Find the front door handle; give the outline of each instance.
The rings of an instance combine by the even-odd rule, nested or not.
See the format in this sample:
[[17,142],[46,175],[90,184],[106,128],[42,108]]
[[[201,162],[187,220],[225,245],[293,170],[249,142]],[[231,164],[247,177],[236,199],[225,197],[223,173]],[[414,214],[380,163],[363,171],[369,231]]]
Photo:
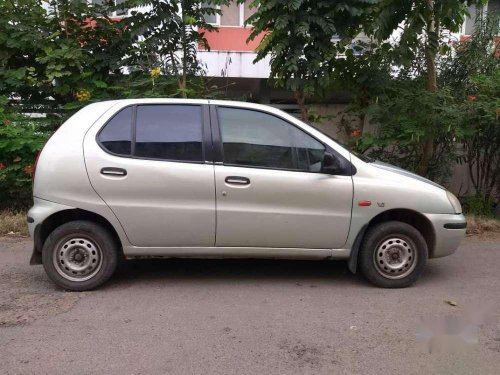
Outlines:
[[127,175],[127,171],[125,169],[112,167],[103,167],[100,172],[102,175],[117,176],[125,176]]
[[250,183],[250,179],[245,177],[237,176],[228,176],[225,178],[225,182],[229,184],[244,185],[249,185]]

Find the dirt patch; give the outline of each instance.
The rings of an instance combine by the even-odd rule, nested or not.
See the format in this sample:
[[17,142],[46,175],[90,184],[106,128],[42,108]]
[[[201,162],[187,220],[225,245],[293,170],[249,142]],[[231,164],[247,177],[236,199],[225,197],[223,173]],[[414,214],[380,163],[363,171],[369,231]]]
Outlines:
[[291,342],[286,340],[281,342],[279,346],[280,351],[284,354],[287,362],[289,362],[295,366],[302,367],[317,368],[328,362],[328,360],[335,362],[332,358],[334,358],[331,348],[319,346],[314,344],[306,344],[300,341]]
[[500,220],[489,218],[482,217],[478,216],[467,216],[467,236],[475,236],[500,237]]
[[56,315],[70,310],[76,303],[79,299],[78,295],[63,292],[46,294],[40,293],[18,292],[5,296],[3,294],[0,298],[0,327],[6,327],[26,324],[38,319],[47,317],[52,315]]
[[24,212],[0,211],[0,235],[17,236],[28,236],[28,228],[26,220],[26,213]]
[[20,261],[12,261],[23,247],[32,245],[16,238],[0,238],[0,253],[1,257],[0,264],[0,327],[6,327],[27,324],[37,320],[69,311],[83,295],[82,293],[69,293],[56,288],[45,275],[42,266],[28,266],[29,258],[27,252]]

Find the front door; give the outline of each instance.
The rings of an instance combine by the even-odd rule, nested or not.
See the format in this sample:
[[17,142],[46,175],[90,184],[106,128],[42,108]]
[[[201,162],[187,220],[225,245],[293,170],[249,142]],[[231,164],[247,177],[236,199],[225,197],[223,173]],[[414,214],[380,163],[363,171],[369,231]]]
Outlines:
[[96,191],[116,215],[133,245],[143,247],[180,247],[215,246],[215,201],[214,168],[212,163],[205,163],[203,135],[202,105],[150,104],[127,107],[118,112],[102,129],[97,135],[91,132],[87,134],[84,145],[86,166],[92,185]]
[[317,249],[342,248],[346,241],[350,224],[353,188],[351,176],[338,176],[322,173],[321,169],[325,148],[323,144],[296,126],[274,115],[264,112],[240,108],[219,106],[216,111],[212,111],[212,118],[216,116],[220,131],[223,163],[215,166],[217,214],[216,246],[237,247],[308,248]]

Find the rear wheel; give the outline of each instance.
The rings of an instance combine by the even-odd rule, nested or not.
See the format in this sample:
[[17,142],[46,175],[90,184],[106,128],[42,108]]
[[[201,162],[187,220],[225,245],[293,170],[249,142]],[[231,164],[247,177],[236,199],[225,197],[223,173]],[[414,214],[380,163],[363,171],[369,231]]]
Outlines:
[[428,255],[427,245],[422,235],[417,229],[410,225],[402,222],[394,221],[379,224],[369,229],[363,240],[359,255],[359,265],[362,273],[369,281],[378,286],[388,288],[395,288],[406,287],[414,283],[422,273],[425,266]]
[[116,269],[118,258],[118,252],[117,245],[110,233],[100,225],[89,221],[72,221],[57,227],[49,236],[44,244],[42,252],[42,259],[45,270],[51,280],[64,289],[75,291],[82,291],[96,288],[108,280]]

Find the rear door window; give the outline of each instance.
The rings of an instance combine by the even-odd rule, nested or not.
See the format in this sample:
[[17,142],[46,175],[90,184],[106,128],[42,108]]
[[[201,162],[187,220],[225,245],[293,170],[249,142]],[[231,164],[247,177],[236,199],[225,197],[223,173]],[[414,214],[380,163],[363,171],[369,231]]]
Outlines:
[[146,158],[180,161],[203,161],[203,149],[202,120],[201,107],[194,105],[142,105],[137,107],[135,151],[133,155]]

